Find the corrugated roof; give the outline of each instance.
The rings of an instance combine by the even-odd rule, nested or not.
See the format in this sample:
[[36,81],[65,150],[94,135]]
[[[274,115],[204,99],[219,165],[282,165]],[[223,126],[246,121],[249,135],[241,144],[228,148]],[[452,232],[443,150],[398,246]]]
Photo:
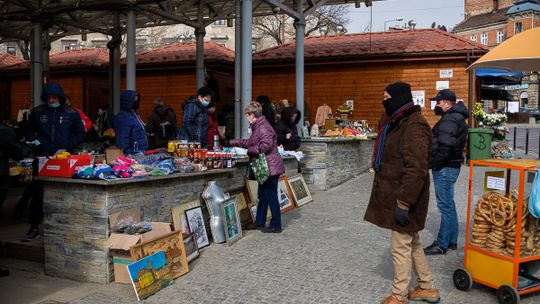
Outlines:
[[507,17],[506,16],[509,7],[506,7],[493,12],[481,14],[473,16],[463,21],[456,25],[453,29],[454,32],[465,31],[463,30],[471,29],[476,27],[488,25],[501,22],[505,22]]
[[508,15],[512,14],[519,13],[530,10],[538,12],[540,11],[540,5],[536,3],[528,2],[524,2],[526,3],[520,3],[511,7],[508,11],[507,13]]
[[[190,42],[188,43],[175,43],[156,49],[144,52],[137,55],[137,65],[172,63],[185,63],[187,62],[196,63],[196,42]],[[233,51],[214,42],[209,41],[204,43],[204,58],[205,62],[222,62],[233,63],[234,61],[235,55]]]
[[25,61],[17,57],[7,53],[0,53],[0,68],[4,68],[9,67],[23,62]]
[[107,64],[109,60],[109,55],[107,50],[99,48],[88,48],[86,49],[72,50],[50,55],[49,66],[57,68],[62,67],[70,67],[77,66],[81,67],[100,66]]
[[[423,29],[419,30],[413,30],[371,33],[364,33],[317,37],[306,37],[305,42],[305,60],[353,57],[388,56],[393,57],[407,55],[416,55],[420,56],[431,55],[443,55],[447,53],[455,53],[471,51],[487,51],[486,47],[472,42],[466,39],[453,34],[436,29]],[[295,41],[254,53],[253,62],[276,61],[288,61],[295,58]]]

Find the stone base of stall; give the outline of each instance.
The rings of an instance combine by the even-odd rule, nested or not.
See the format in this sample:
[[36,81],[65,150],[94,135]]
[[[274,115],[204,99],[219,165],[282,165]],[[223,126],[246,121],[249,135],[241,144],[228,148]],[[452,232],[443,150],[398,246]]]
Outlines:
[[363,140],[322,138],[320,139],[303,139],[300,149],[304,152],[304,157],[300,163],[300,167],[308,188],[312,191],[319,191],[329,189],[345,182],[354,177],[367,171],[371,166],[371,159],[373,151],[374,140]]
[[[171,222],[171,207],[199,199],[207,181],[214,180],[226,190],[243,187],[247,162],[237,162],[237,168],[213,170],[204,172],[125,180],[109,181],[93,181],[42,177],[38,178],[44,183],[44,218],[43,231],[45,255],[44,264],[46,274],[81,281],[108,283],[114,280],[112,258],[105,244],[109,234],[108,216],[119,211],[136,207],[142,209],[142,221]],[[286,176],[298,173],[298,162],[293,158],[285,158]]]

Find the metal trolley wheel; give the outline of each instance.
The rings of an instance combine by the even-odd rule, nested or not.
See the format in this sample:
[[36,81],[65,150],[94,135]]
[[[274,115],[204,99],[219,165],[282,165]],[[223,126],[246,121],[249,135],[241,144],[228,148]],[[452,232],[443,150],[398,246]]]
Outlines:
[[520,301],[520,297],[517,291],[514,287],[507,285],[501,285],[498,290],[497,293],[497,297],[499,301],[499,303],[504,304],[518,304]]
[[454,271],[453,276],[453,280],[455,287],[459,290],[465,291],[469,291],[472,287],[473,283],[472,277],[468,271],[463,268],[459,268]]

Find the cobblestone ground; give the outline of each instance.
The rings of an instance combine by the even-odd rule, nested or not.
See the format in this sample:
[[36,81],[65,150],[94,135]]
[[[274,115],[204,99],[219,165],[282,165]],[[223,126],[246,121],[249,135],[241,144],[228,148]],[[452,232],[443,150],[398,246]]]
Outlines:
[[[389,293],[393,273],[389,251],[389,231],[364,222],[362,218],[369,198],[373,174],[364,174],[334,189],[314,194],[314,202],[289,212],[283,216],[284,230],[282,234],[264,234],[258,231],[245,232],[244,238],[230,247],[214,244],[203,250],[200,257],[191,264],[191,272],[175,281],[173,285],[144,301],[146,303],[315,303],[377,303]],[[433,272],[435,287],[441,289],[441,303],[497,303],[495,290],[477,285],[469,292],[461,292],[454,288],[452,281],[452,272],[463,264],[463,239],[468,187],[468,167],[463,167],[456,189],[461,231],[459,249],[442,256],[428,257]],[[129,285],[112,284],[105,288],[71,303],[131,303],[136,301],[133,291]],[[426,228],[421,234],[424,245],[430,244],[437,232],[439,219],[433,194]],[[540,303],[540,294],[522,297],[522,303]]]

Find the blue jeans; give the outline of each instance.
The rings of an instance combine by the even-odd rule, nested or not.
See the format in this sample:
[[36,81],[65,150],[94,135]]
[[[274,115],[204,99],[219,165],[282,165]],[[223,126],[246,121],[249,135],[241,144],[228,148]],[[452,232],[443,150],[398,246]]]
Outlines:
[[279,176],[270,176],[263,184],[259,184],[258,193],[258,204],[257,209],[256,220],[255,224],[259,226],[264,226],[266,222],[266,217],[268,208],[270,208],[271,214],[272,216],[269,227],[277,229],[282,229],[281,223],[281,219],[280,208],[278,199],[277,190]]
[[441,221],[437,241],[439,247],[446,250],[450,244],[457,244],[458,236],[458,231],[459,229],[454,197],[454,185],[459,175],[460,168],[444,167],[440,171],[432,170],[432,174],[434,182],[437,206],[441,214]]

